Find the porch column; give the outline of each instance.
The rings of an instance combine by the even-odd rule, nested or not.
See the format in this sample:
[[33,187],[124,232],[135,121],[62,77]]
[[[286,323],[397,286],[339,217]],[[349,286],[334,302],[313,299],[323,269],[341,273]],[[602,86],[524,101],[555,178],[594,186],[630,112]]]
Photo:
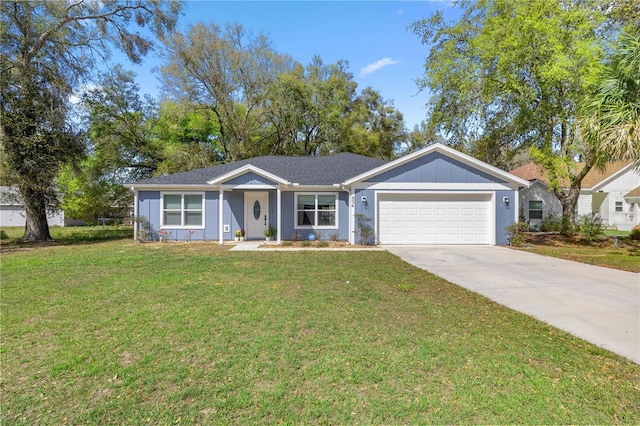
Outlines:
[[282,223],[281,220],[281,189],[279,185],[277,188],[277,241],[276,239],[277,244],[281,244]]
[[355,222],[356,224],[355,217],[355,190],[352,188],[350,188],[349,193],[349,221],[348,238],[349,244],[354,245],[355,243]]
[[132,189],[134,193],[134,209],[133,226],[133,230],[134,232],[133,237],[135,241],[137,241],[138,227],[138,192],[139,191],[134,188],[132,188]]
[[220,188],[219,193],[219,218],[218,220],[219,244],[224,244],[223,235],[223,227],[224,219],[223,221],[224,201],[224,190]]

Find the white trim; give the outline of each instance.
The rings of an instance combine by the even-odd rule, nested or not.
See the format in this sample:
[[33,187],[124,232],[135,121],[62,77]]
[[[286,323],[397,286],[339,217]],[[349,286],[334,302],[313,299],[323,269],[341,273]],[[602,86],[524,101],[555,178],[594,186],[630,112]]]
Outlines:
[[225,184],[218,187],[227,190],[248,190],[252,191],[259,190],[266,190],[275,189],[279,187],[279,185],[256,184],[252,184],[230,185]]
[[488,164],[456,150],[439,143],[435,143],[417,151],[356,176],[344,182],[345,185],[349,185],[366,180],[374,176],[387,171],[433,152],[439,152],[449,157],[487,173],[493,176],[524,187],[529,187],[529,182],[516,176]]
[[305,191],[309,192],[320,191],[330,191],[328,192],[342,191],[346,192],[349,189],[336,187],[332,185],[302,185],[293,183],[295,184],[289,184],[285,190],[289,192],[296,192]]
[[213,185],[221,184],[227,180],[232,179],[248,172],[252,172],[260,176],[273,181],[280,184],[289,184],[289,182],[282,178],[250,164],[244,166],[222,175],[215,178],[207,182],[208,184]]
[[[321,192],[294,192],[293,213],[294,229],[314,230],[339,229],[339,202],[340,204],[339,192]],[[298,195],[310,195],[314,196],[315,206],[315,214],[314,221],[317,222],[317,215],[319,211],[317,207],[318,199],[318,195],[333,195],[335,198],[335,225],[331,226],[323,225],[304,225],[300,226],[297,221],[298,217],[297,200]]]
[[277,225],[276,234],[276,240],[277,244],[281,244],[282,240],[281,239],[282,222],[281,205],[282,201],[281,200],[281,190],[279,186],[276,191],[276,202],[277,206],[276,221]]
[[195,184],[172,185],[162,184],[134,184],[128,186],[132,189],[139,190],[148,190],[169,192],[174,191],[210,191],[213,189],[211,185]]
[[349,226],[348,233],[349,231],[348,238],[349,244],[355,245],[355,192],[353,189],[349,191],[348,197],[349,215]]
[[519,191],[515,191],[514,198],[515,198],[514,203],[515,208],[514,209],[514,223],[518,223],[519,221],[519,217],[520,199],[520,195]]
[[134,214],[133,227],[134,233],[133,237],[137,242],[138,226],[138,202],[139,200],[138,195],[138,191],[136,190],[132,187],[131,189],[134,193]]
[[[206,229],[205,218],[205,211],[206,199],[205,192],[189,191],[160,191],[160,229]],[[183,213],[185,212],[184,201],[184,195],[200,195],[202,198],[202,209],[200,210],[202,217],[201,225],[196,226],[180,225],[164,225],[164,195],[181,195],[181,223],[184,222],[184,218]]]
[[399,192],[404,192],[407,190],[462,191],[472,191],[476,190],[483,191],[518,190],[518,188],[497,183],[432,183],[430,182],[420,183],[378,182],[363,182],[351,186],[355,189],[364,190],[364,189],[377,190],[396,190]]
[[488,220],[489,222],[487,232],[489,233],[488,237],[488,245],[496,245],[496,193],[492,191],[416,191],[406,191],[402,192],[396,191],[376,191],[374,194],[375,209],[374,214],[374,224],[376,235],[376,244],[380,243],[378,239],[380,231],[379,228],[379,204],[380,200],[378,195],[392,195],[396,196],[407,195],[444,195],[446,196],[459,194],[460,195],[489,195],[488,204],[489,202],[489,215]]
[[219,212],[218,217],[218,227],[219,237],[218,241],[220,245],[224,244],[224,235],[223,231],[224,221],[224,190],[219,188],[218,207]]

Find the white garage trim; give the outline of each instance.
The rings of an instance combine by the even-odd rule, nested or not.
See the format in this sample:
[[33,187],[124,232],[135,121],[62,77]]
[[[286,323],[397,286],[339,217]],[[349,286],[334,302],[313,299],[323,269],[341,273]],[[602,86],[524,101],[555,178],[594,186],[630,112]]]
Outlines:
[[[375,193],[375,204],[376,208],[375,221],[376,238],[380,244],[483,244],[495,245],[496,241],[495,232],[495,193],[483,191],[383,191]],[[444,223],[440,220],[429,223],[434,229],[433,233],[424,232],[416,234],[416,238],[407,238],[406,227],[409,223],[404,221],[405,211],[399,211],[393,214],[401,214],[395,226],[386,222],[385,212],[381,212],[381,208],[397,208],[402,210],[406,205],[417,215],[421,215],[415,209],[438,209],[431,212],[435,215],[442,214],[441,219],[449,218],[448,223]],[[402,237],[392,241],[385,227],[399,226],[400,230],[394,237]],[[442,226],[440,234],[435,231],[438,225]],[[412,226],[420,229],[420,224],[413,222]],[[395,206],[394,201],[403,202]],[[478,215],[484,216],[484,220],[479,219]],[[453,228],[461,231],[452,233]],[[393,217],[392,213],[388,212],[388,217]],[[446,212],[447,204],[451,206]],[[466,234],[462,229],[467,229]],[[453,214],[458,216],[448,216]]]

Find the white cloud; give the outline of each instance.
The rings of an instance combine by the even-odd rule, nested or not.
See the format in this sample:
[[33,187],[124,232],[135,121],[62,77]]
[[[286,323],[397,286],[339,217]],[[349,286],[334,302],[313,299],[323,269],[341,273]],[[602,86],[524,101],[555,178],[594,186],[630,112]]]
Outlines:
[[360,73],[360,77],[364,77],[377,71],[382,68],[387,66],[392,65],[399,63],[399,61],[393,60],[390,58],[383,58],[373,63],[369,64],[363,68]]
[[81,100],[81,96],[86,93],[93,90],[97,89],[98,87],[97,85],[90,83],[88,84],[82,85],[81,87],[69,96],[69,100],[73,105],[78,104]]

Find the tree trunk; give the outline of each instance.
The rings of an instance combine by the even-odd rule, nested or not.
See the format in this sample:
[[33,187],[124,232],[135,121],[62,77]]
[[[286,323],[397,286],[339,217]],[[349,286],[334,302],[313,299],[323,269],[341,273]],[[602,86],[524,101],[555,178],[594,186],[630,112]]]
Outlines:
[[21,188],[21,193],[26,213],[26,219],[25,232],[21,240],[24,241],[48,241],[52,240],[47,220],[46,201],[46,197],[41,191],[30,189]]
[[561,234],[566,235],[573,235],[575,228],[575,207],[579,197],[580,189],[580,185],[572,185],[569,189],[568,193],[559,198],[562,208]]

